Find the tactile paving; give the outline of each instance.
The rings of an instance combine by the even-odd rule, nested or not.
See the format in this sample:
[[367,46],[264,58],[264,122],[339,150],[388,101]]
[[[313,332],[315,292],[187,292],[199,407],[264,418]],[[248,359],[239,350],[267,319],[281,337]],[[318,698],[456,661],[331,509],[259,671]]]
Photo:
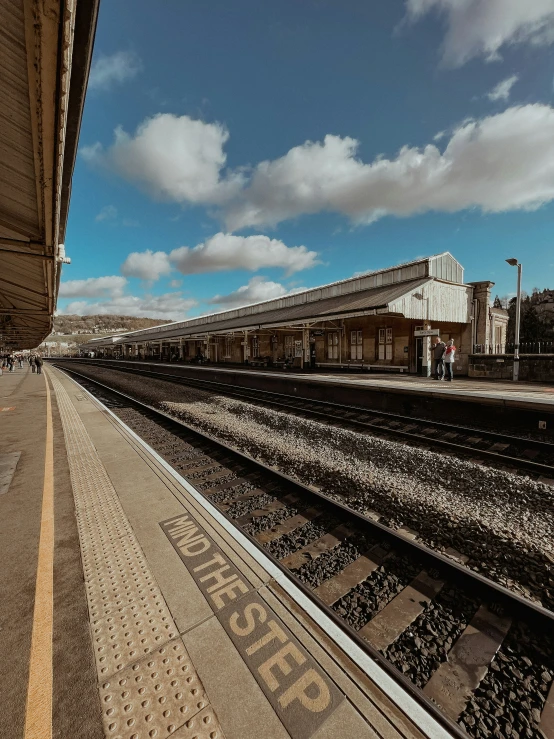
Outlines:
[[105,736],[109,739],[164,739],[170,735],[178,739],[224,739],[223,733],[161,593],[150,571],[145,557],[121,506],[115,490],[90,438],[64,387],[50,372],[63,425],[74,496],[92,634],[92,640],[98,676]]
[[146,737],[165,738],[207,706],[207,697],[181,640],[177,639],[162,647],[140,662],[102,682],[100,691],[105,733],[109,739],[132,739]]
[[223,735],[212,708],[209,707],[198,713],[173,734],[171,735],[170,739],[222,739]]
[[94,651],[99,675],[107,677],[140,659],[171,639],[177,638],[178,634],[168,610],[165,606],[153,606],[149,603],[133,604],[133,608],[126,608],[96,622],[92,627]]

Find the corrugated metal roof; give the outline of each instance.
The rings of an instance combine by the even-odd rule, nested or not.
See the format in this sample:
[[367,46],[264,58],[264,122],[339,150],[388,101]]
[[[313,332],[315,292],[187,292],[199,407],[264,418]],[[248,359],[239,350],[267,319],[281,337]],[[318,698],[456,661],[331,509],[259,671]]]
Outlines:
[[75,0],[43,0],[39,3],[22,0],[0,0],[0,347],[19,348],[35,348],[50,331],[57,297],[61,267],[60,243],[64,235],[71,180],[93,41],[99,0],[80,0],[77,7]]
[[250,315],[250,322],[254,324],[259,323],[258,315],[267,313],[274,310],[318,302],[327,299],[354,293],[361,293],[371,289],[394,285],[421,278],[433,277],[445,279],[448,273],[450,281],[461,282],[463,278],[463,269],[448,251],[429,257],[423,257],[414,261],[375,271],[365,273],[343,280],[312,288],[278,298],[217,312],[200,317],[160,326],[155,329],[142,329],[128,333],[136,337],[148,337],[154,332],[172,334],[175,329],[188,330],[192,326],[203,326],[221,321],[242,318]]
[[149,331],[147,335],[138,336],[134,333],[120,337],[118,343],[154,341],[174,337],[184,337],[207,333],[224,332],[252,327],[270,326],[274,324],[288,325],[287,323],[303,320],[309,321],[322,320],[330,316],[345,316],[349,314],[386,308],[388,304],[414,289],[430,281],[427,277],[390,286],[371,289],[318,301],[279,309],[254,315],[248,315],[204,324],[196,322],[188,327],[181,324],[172,331],[165,330],[156,332],[155,328]]

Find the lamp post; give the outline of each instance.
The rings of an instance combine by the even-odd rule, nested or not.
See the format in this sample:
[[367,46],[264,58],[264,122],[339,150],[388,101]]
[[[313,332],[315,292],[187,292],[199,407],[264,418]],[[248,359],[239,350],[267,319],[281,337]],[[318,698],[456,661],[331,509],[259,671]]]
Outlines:
[[520,332],[521,306],[521,287],[522,265],[514,258],[510,258],[505,261],[512,266],[517,266],[518,271],[517,286],[516,311],[515,333],[514,340],[513,380],[514,381],[518,381],[519,377],[519,354]]

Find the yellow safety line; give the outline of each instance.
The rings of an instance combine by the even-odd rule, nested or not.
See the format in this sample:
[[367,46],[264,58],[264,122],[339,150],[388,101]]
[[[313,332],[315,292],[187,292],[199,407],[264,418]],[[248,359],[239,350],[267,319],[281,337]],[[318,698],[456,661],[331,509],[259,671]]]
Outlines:
[[53,681],[52,667],[53,607],[53,565],[54,543],[54,495],[53,472],[53,436],[51,398],[48,383],[45,377],[47,410],[45,466],[39,547],[29,674],[24,739],[52,739],[52,703]]

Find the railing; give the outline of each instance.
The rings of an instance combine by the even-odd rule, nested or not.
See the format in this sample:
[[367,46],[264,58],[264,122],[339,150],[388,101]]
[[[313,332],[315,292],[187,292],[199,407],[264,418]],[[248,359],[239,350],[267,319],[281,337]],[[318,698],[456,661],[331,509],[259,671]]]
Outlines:
[[[519,354],[550,354],[554,353],[554,341],[543,341],[539,342],[521,342],[519,346]],[[473,354],[514,354],[514,342],[509,342],[504,344],[491,344],[487,346],[478,344],[473,347]]]

